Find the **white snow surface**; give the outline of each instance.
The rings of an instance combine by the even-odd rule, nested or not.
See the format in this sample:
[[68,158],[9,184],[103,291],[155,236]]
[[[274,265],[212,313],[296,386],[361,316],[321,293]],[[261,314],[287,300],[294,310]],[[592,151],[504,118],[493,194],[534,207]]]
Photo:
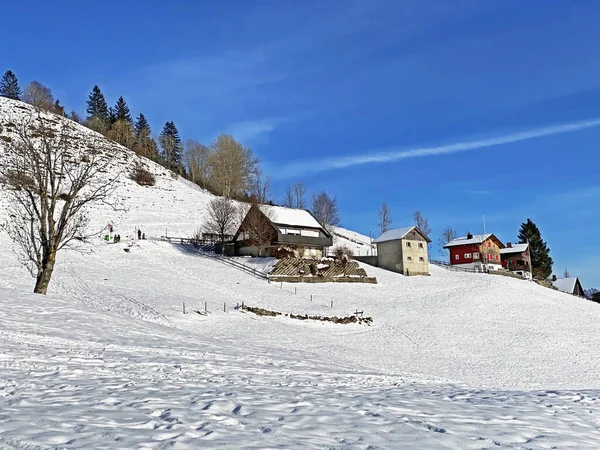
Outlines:
[[578,279],[577,277],[570,277],[566,278],[562,278],[552,281],[552,285],[562,292],[573,294],[575,289],[576,283]]
[[512,244],[512,246],[501,249],[500,248],[500,253],[502,254],[521,253],[525,252],[528,248],[528,244],[526,243],[521,243],[517,244]]
[[[369,276],[378,278],[378,284],[273,284],[181,246],[153,239],[161,235],[189,236],[199,226],[212,195],[183,180],[171,177],[164,168],[145,162],[157,176],[157,186],[142,187],[123,176],[116,193],[126,207],[116,213],[101,205],[92,210],[92,227],[100,229],[112,220],[123,239],[118,245],[96,238],[76,249],[60,252],[48,297],[30,294],[34,282],[18,262],[7,235],[0,233],[0,448],[329,448],[338,449],[461,448],[600,448],[600,308],[597,304],[518,279],[482,274],[455,273],[432,265],[430,277],[408,277],[363,265]],[[242,303],[288,313],[345,316],[360,311],[373,318],[373,325],[343,325],[278,317],[259,317],[236,308]],[[337,227],[334,241],[364,249],[370,238]],[[136,156],[114,144],[108,144],[125,155],[115,169],[135,162]],[[13,102],[0,98],[0,112],[16,113]],[[131,239],[137,225],[150,237],[145,242]],[[244,263],[266,268],[274,261],[245,259]],[[5,220],[6,196],[0,190],[0,221]],[[0,139],[0,159],[5,149]]]
[[372,242],[379,243],[394,240],[402,239],[412,230],[417,227],[413,226],[398,228],[387,231]]
[[281,225],[287,225],[291,226],[315,228],[322,229],[322,227],[319,223],[309,211],[302,209],[288,208],[279,206],[261,205],[261,208],[267,211],[270,219],[274,224]]
[[341,246],[351,249],[355,255],[372,255],[376,254],[376,247],[373,243],[372,245],[370,237],[341,227],[333,227],[333,247]]
[[459,237],[444,245],[444,248],[455,246],[473,244],[479,244],[483,242],[493,234],[488,233],[486,234],[474,235],[470,238],[466,237],[468,236]]

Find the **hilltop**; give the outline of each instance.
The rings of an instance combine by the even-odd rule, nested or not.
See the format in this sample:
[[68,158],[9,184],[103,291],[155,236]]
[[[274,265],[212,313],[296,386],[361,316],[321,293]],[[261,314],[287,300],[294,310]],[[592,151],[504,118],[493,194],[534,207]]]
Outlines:
[[[0,443],[22,448],[28,446],[131,447],[145,443],[152,448],[173,443],[191,447],[203,439],[211,446],[290,447],[301,446],[344,448],[460,447],[505,446],[548,447],[552,445],[598,446],[598,394],[573,390],[600,389],[599,305],[525,281],[484,274],[456,273],[432,266],[430,277],[407,277],[363,265],[369,275],[378,277],[378,285],[275,285],[157,238],[163,235],[190,236],[200,224],[213,195],[107,139],[102,150],[118,154],[112,172],[121,174],[115,194],[123,207],[116,212],[101,204],[91,210],[91,229],[101,230],[110,220],[123,237],[121,244],[109,244],[96,237],[72,251],[61,252],[47,298],[29,294],[31,280],[19,263],[5,234],[0,234],[0,324],[4,353],[0,361],[0,399],[3,433]],[[358,310],[373,318],[373,325],[342,325],[257,316],[233,308],[241,303],[296,314],[348,315]],[[140,186],[128,177],[128,171],[141,161],[156,177],[156,186]],[[26,112],[27,105],[0,98],[0,123],[15,119]],[[339,228],[337,240],[363,251],[370,238]],[[141,242],[133,239],[135,227],[141,227],[149,239]],[[5,220],[6,195],[0,191],[0,220]],[[8,147],[0,138],[0,162]],[[35,430],[28,426],[36,416],[39,420]],[[94,133],[78,125],[79,133]]]

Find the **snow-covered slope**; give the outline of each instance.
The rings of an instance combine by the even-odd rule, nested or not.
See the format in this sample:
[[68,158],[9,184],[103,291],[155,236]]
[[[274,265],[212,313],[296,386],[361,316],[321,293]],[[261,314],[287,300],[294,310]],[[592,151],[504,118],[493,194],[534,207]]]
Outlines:
[[[123,239],[120,244],[108,244],[97,237],[76,251],[65,251],[59,256],[48,298],[27,294],[33,283],[12,252],[10,240],[0,234],[0,447],[33,448],[161,448],[173,445],[180,448],[295,448],[479,448],[496,446],[518,448],[600,448],[600,324],[600,305],[520,280],[482,274],[462,274],[431,267],[431,277],[406,277],[364,265],[369,275],[378,277],[378,285],[342,284],[275,285],[178,246],[153,240],[139,242],[129,239],[138,225],[150,238],[162,235],[189,236],[199,226],[212,195],[183,180],[173,178],[162,167],[145,162],[158,177],[155,187],[142,187],[123,176],[116,191],[125,208],[116,213],[101,205],[93,209],[92,226],[100,229],[112,220]],[[372,326],[344,325],[257,316],[234,309],[240,302],[283,312],[346,315],[361,311],[374,319]],[[370,238],[338,228],[336,243],[354,243],[356,254],[366,254]],[[133,165],[137,157],[116,144],[105,144],[124,155],[114,170]],[[14,117],[22,104],[0,98],[0,115]],[[5,196],[0,191],[0,220],[4,219]],[[0,158],[6,149],[0,139]]]
[[[319,357],[301,347],[282,350],[255,345],[250,334],[238,341],[219,339],[202,330],[206,322],[197,322],[196,334],[85,306],[71,297],[45,296],[42,308],[38,296],[0,288],[0,448],[33,449],[78,448],[237,448],[426,449],[451,448],[599,448],[600,403],[596,392],[539,391],[535,392],[502,391],[408,382],[405,378],[350,367],[323,351]],[[252,323],[269,328],[272,321],[241,315],[230,319],[238,325]]]
[[344,246],[352,250],[354,254],[359,256],[376,255],[376,246],[371,243],[370,237],[341,227],[334,227],[333,242],[334,246]]

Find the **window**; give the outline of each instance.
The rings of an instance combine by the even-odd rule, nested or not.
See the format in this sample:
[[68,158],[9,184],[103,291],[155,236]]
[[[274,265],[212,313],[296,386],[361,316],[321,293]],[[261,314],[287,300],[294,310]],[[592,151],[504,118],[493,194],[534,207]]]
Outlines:
[[419,261],[424,262],[424,257],[419,257]]
[[455,256],[456,261],[457,260],[459,259],[459,255],[457,253]]
[[408,256],[407,259],[408,261],[412,261],[412,257],[410,256]]
[[470,259],[472,257],[471,253],[465,253],[464,256],[465,259]]
[[499,255],[496,255],[496,261],[499,261],[500,259]]
[[479,252],[475,252],[474,254],[473,252],[473,259],[477,259],[478,261],[480,254],[479,256]]
[[489,261],[493,260],[493,255],[489,254],[488,255],[488,260],[491,260]]
[[424,248],[423,245],[423,243],[419,243],[419,248]]
[[491,243],[489,240],[487,243],[487,247],[491,247]]
[[411,242],[406,241],[408,242],[406,242],[406,247],[411,247]]

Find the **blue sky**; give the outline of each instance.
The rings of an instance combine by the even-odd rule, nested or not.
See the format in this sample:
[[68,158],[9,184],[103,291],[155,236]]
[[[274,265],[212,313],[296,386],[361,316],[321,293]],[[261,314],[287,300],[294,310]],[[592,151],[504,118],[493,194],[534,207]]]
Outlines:
[[537,223],[550,247],[557,274],[568,268],[587,287],[600,287],[600,239],[598,235],[600,189],[598,145],[600,141],[600,56],[597,50],[600,39],[600,5],[595,1],[558,0],[551,2],[500,1],[286,0],[240,0],[216,2],[107,1],[88,6],[80,1],[29,1],[26,14],[15,1],[3,6],[3,14],[16,20],[3,21],[2,35],[10,37],[2,51],[1,66],[14,71],[23,85],[34,78],[48,85],[68,108],[82,111],[89,91],[97,83],[111,102],[123,94],[135,115],[143,111],[157,132],[167,120],[174,120],[183,137],[208,142],[220,133],[231,133],[255,150],[272,178],[277,199],[289,183],[304,181],[311,190],[326,190],[337,197],[343,226],[366,234],[377,231],[377,211],[383,200],[390,205],[394,226],[410,225],[415,208],[431,219],[435,255],[438,236],[447,225],[461,233],[482,231],[485,213],[488,229],[504,241],[515,241],[519,225],[529,217]]

